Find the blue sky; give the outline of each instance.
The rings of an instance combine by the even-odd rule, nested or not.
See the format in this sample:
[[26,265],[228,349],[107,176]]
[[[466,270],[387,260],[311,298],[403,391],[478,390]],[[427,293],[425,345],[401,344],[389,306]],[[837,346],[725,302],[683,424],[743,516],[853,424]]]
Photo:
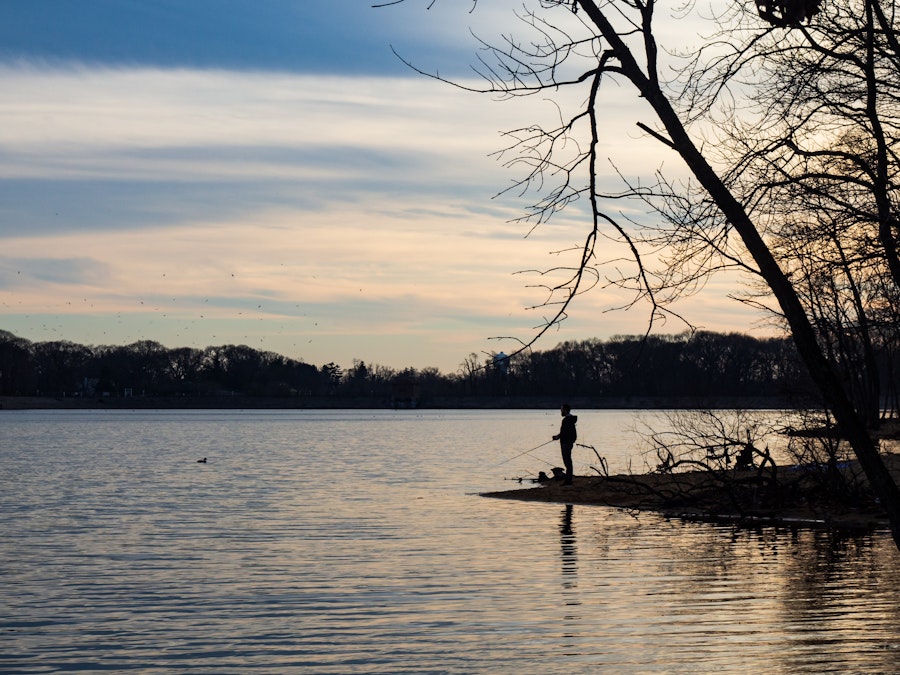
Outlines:
[[[515,176],[488,155],[504,145],[499,133],[554,113],[548,101],[501,102],[467,93],[416,75],[395,58],[392,48],[425,68],[458,78],[471,77],[476,45],[469,29],[488,39],[510,29],[514,0],[481,3],[417,0],[375,10],[359,0],[191,0],[4,0],[0,10],[0,328],[34,341],[65,339],[87,344],[122,344],[148,338],[172,347],[241,343],[319,364],[334,361],[346,367],[355,359],[399,368],[433,366],[452,373],[468,354],[513,349],[493,336],[528,338],[545,313],[529,309],[544,298],[524,270],[554,267],[584,237],[585,221],[576,210],[526,237],[528,227],[511,222],[528,204],[511,196],[494,198]],[[600,289],[583,297],[564,326],[544,339],[543,348],[562,340],[643,332],[647,308],[613,312],[627,299]],[[666,161],[658,148],[634,131],[639,103],[624,96],[610,113],[608,149],[620,170],[635,174]],[[698,325],[715,330],[749,330],[751,319],[739,305],[722,301],[729,287],[713,285],[678,308]]]
[[449,15],[465,28],[468,12],[451,11],[446,3],[427,10],[427,2],[412,0],[405,6],[371,9],[371,2],[356,0],[193,0],[189,3],[172,0],[5,0],[0,6],[0,51],[5,59],[36,59],[63,63],[73,61],[101,65],[277,71],[334,74],[407,74],[387,47],[391,44],[407,46],[426,57],[450,56],[446,63],[460,65],[451,32],[440,30]]

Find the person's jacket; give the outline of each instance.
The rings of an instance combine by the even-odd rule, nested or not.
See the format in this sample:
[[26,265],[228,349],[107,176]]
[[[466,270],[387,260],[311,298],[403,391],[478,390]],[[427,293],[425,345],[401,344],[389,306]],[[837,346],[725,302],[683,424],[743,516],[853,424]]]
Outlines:
[[576,424],[577,420],[577,416],[573,415],[565,415],[562,420],[559,435],[559,439],[561,443],[574,443],[577,437]]

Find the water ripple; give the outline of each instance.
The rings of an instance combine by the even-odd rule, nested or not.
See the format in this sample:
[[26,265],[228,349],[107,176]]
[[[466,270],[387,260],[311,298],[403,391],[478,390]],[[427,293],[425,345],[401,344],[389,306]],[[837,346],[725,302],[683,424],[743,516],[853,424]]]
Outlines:
[[[229,412],[190,413],[1,413],[0,570],[4,611],[0,620],[0,671],[14,673],[81,672],[314,673],[743,673],[894,672],[900,651],[900,598],[898,558],[887,536],[844,537],[822,533],[768,529],[752,531],[629,515],[609,509],[484,500],[471,493],[504,485],[483,467],[486,446],[533,447],[533,438],[556,425],[556,418],[533,413]],[[596,428],[628,422],[596,412]]]

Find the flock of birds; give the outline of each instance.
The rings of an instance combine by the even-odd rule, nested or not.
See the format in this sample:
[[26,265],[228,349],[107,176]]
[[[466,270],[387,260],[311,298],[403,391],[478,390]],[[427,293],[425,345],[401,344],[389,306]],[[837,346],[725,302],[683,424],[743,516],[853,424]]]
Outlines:
[[[266,308],[263,303],[258,303],[255,312],[236,308],[241,304],[235,300],[232,304],[233,310],[230,317],[217,317],[241,321],[250,319],[254,313],[259,313],[258,321],[270,320],[279,316],[283,321],[300,320],[305,324],[301,329],[306,334],[306,344],[312,343],[315,336],[309,335],[318,329],[318,321],[309,326],[306,320],[307,314],[300,312],[301,304],[295,304],[296,315],[291,316],[287,315],[288,310]],[[171,323],[179,314],[175,308],[179,302],[178,298],[172,296],[170,304],[160,298],[154,302],[145,298],[134,298],[137,304],[137,313],[146,317],[146,326],[152,326],[158,317]],[[199,311],[192,317],[184,317],[182,323],[173,325],[175,340],[196,338],[195,332],[198,323],[209,318],[209,314],[198,307]],[[44,312],[34,312],[43,322],[40,327],[44,334],[48,334],[48,339],[66,339],[65,332],[62,323],[54,325],[47,321],[48,315],[59,314],[59,309],[49,306]],[[69,314],[72,310],[86,312],[96,316],[97,305],[94,300],[84,297],[80,303],[76,300],[65,300],[65,308],[60,314]],[[284,323],[268,330],[264,336],[243,335],[246,343],[258,336],[260,344],[265,344],[267,338],[273,334],[296,333],[297,328]],[[125,325],[127,312],[120,311],[111,316],[119,328]],[[8,302],[0,296],[0,308],[14,311],[18,309],[15,302]],[[135,328],[142,335],[135,340],[145,339],[144,330]],[[210,298],[201,300],[204,306],[210,306]],[[97,331],[104,336],[113,331],[101,330]],[[291,346],[300,349],[299,340]],[[218,338],[214,333],[210,338],[214,340]],[[18,275],[22,275],[22,270],[16,270]],[[25,313],[25,318],[30,318],[29,313]],[[230,273],[231,278],[235,277],[235,273]],[[18,306],[23,303],[19,299]],[[108,338],[100,337],[101,341]]]

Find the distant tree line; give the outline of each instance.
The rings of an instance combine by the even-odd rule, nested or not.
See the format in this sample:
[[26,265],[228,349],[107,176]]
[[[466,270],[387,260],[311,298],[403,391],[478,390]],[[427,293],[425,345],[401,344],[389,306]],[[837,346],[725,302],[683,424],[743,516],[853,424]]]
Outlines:
[[417,399],[456,397],[521,397],[550,396],[564,398],[607,397],[783,397],[803,391],[808,379],[790,338],[755,338],[744,334],[703,332],[658,336],[619,336],[606,340],[593,339],[563,343],[544,351],[525,351],[509,357],[502,354],[470,354],[455,373],[445,374],[434,368],[398,370],[357,360],[346,370],[333,362],[318,366],[243,345],[169,348],[148,339],[123,346],[87,346],[65,341],[32,342],[0,330],[0,396],[105,397],[140,396],[151,397],[359,397],[386,402],[397,396],[398,386],[413,387]]

